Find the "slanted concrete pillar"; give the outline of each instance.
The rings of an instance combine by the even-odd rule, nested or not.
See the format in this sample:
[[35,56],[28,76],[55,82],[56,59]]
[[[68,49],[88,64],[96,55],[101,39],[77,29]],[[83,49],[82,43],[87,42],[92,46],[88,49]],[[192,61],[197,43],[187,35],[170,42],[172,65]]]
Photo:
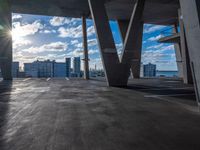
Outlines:
[[11,32],[12,26],[12,19],[11,8],[10,1],[8,0],[0,0],[0,67],[2,74],[4,80],[12,80],[12,44]]
[[179,18],[180,32],[180,36],[181,52],[182,57],[183,73],[183,80],[185,84],[192,84],[193,82],[191,69],[190,64],[190,60],[188,51],[188,47],[185,35],[185,28],[183,23],[182,16],[180,10],[179,11]]
[[180,2],[182,17],[184,23],[185,29],[186,38],[188,47],[188,49],[190,60],[193,75],[193,79],[196,91],[198,102],[200,102],[200,96],[199,98],[200,90],[200,1],[198,0],[180,0]]
[[120,62],[117,52],[111,30],[109,24],[109,20],[107,15],[106,12],[104,1],[100,0],[88,0],[90,8],[90,9],[94,23],[100,50],[102,60],[108,83],[111,86],[127,86],[128,79],[130,75],[130,70],[132,62],[134,58],[138,58],[138,53],[136,53],[135,49],[135,45],[137,41],[138,32],[137,33],[138,27],[138,23],[140,26],[143,12],[144,4],[145,0],[140,0],[136,1],[130,21],[125,40],[124,41],[124,47],[123,54]]
[[138,78],[140,77],[140,73],[141,55],[142,44],[143,30],[143,14],[145,2],[145,0],[137,0],[135,5],[133,11],[129,24],[126,36],[124,40],[124,48],[123,53],[121,58],[121,62],[127,64],[127,66],[131,67],[131,69],[133,73],[134,78]]
[[113,39],[111,30],[109,24],[109,20],[107,16],[106,11],[104,4],[104,1],[100,0],[88,0],[92,17],[94,22],[94,25],[97,37],[99,48],[101,56],[102,62],[104,69],[107,81],[109,86],[126,86],[127,84],[127,79],[129,75],[125,75],[124,71],[121,71],[121,67],[116,48],[114,43],[114,39]]
[[120,32],[121,40],[122,38],[122,40],[123,45],[126,37],[126,36],[129,24],[130,20],[117,20],[118,27]]
[[[174,43],[175,52],[177,65],[178,71],[178,76],[181,78],[183,78],[183,65],[182,60],[181,47],[180,43]],[[178,33],[178,27],[176,23],[175,25],[172,26],[174,27],[172,32],[174,33]]]
[[88,50],[87,35],[87,27],[86,18],[84,15],[82,18],[82,25],[83,39],[84,56],[84,60],[83,58],[84,64],[84,79],[88,80],[89,78],[89,65]]
[[[138,41],[133,45],[136,47],[132,48],[137,52],[134,53],[137,53],[138,58],[136,58],[132,61],[131,70],[134,78],[140,78],[140,73],[141,57],[142,45],[143,29],[143,22],[141,21],[139,26],[138,27],[137,33],[133,33],[133,34],[137,34],[137,40],[133,40],[136,41]],[[117,20],[121,36],[123,43],[125,42],[126,34],[128,29],[129,23],[131,21],[127,20]]]

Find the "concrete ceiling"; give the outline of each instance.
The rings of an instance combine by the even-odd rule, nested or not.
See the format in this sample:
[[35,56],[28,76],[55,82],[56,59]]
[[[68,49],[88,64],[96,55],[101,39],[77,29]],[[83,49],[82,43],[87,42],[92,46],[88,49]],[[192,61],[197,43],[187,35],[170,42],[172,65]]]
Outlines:
[[[11,0],[12,2],[12,11],[15,13],[34,14],[41,15],[58,16],[62,16],[80,18],[83,14],[87,15],[90,14],[88,3],[88,0]],[[175,23],[177,20],[177,10],[179,7],[179,0],[146,0],[145,8],[143,17],[143,21],[146,23],[157,24],[169,25]],[[130,18],[135,0],[106,0],[105,4],[109,18],[113,20],[120,19],[125,20]]]

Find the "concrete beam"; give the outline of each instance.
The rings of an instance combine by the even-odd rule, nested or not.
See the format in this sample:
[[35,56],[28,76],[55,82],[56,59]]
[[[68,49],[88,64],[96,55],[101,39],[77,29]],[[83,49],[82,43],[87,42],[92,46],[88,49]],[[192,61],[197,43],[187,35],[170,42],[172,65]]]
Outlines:
[[84,15],[82,18],[82,25],[83,39],[84,56],[84,60],[83,58],[84,64],[84,79],[88,80],[89,78],[89,64],[88,49],[87,34],[87,27],[86,18]]
[[200,90],[200,50],[199,52],[200,48],[200,1],[198,0],[180,0],[181,11],[185,29],[186,38],[188,46],[188,49],[190,60],[193,76],[196,92],[198,103],[200,103],[200,96],[199,98]]
[[117,20],[118,27],[119,29],[122,42],[124,45],[124,43],[126,36],[129,25],[130,20]]
[[11,9],[10,0],[1,0],[0,3],[0,67],[2,74],[4,80],[12,80],[12,38],[10,32],[11,34],[12,26],[12,18]]
[[179,11],[179,19],[180,33],[180,37],[181,53],[182,57],[183,73],[183,80],[185,84],[192,84],[193,82],[191,69],[190,64],[190,60],[188,51],[188,47],[185,34],[185,28],[182,17],[180,10]]
[[[174,43],[175,52],[177,65],[178,71],[178,76],[181,78],[183,78],[183,65],[182,61],[181,46],[179,41],[178,43]],[[172,33],[178,33],[178,28],[177,24],[173,25],[174,29],[173,27]]]
[[125,73],[126,72],[122,70],[124,69],[120,63],[112,34],[109,23],[109,20],[106,11],[104,3],[104,1],[100,0],[88,0],[91,13],[93,21],[94,21],[94,25],[98,41],[99,48],[101,56],[102,62],[104,68],[107,81],[109,86],[127,86],[127,82],[128,80],[129,74]]
[[[137,34],[137,39],[138,41],[133,45],[136,46],[132,48],[137,52],[135,53],[139,53],[135,56],[138,56],[139,57],[134,59],[133,58],[131,68],[132,74],[134,78],[140,78],[141,58],[142,45],[143,29],[143,23],[142,21],[139,27],[138,25],[137,33],[133,33],[133,34]],[[128,20],[118,20],[118,25],[123,43],[124,44],[126,36],[128,30],[129,24],[130,21]]]
[[131,68],[134,78],[139,78],[140,76],[141,55],[142,44],[143,30],[143,21],[142,19],[144,10],[145,0],[138,0],[134,6],[133,12],[130,20],[128,28],[127,33],[124,40],[124,48],[121,60],[122,63],[127,63],[127,66],[131,67]]
[[99,47],[103,64],[109,86],[127,86],[128,79],[130,75],[130,72],[131,64],[134,58],[139,58],[138,53],[134,49],[137,42],[139,42],[137,38],[138,34],[138,32],[137,31],[141,24],[141,20],[144,7],[144,4],[145,0],[138,0],[134,6],[133,13],[131,17],[126,36],[124,42],[124,46],[125,50],[123,50],[123,55],[121,61],[119,60],[117,52],[112,34],[109,23],[109,20],[106,11],[104,2],[101,0],[88,0],[90,9],[94,23],[95,28],[99,45]]

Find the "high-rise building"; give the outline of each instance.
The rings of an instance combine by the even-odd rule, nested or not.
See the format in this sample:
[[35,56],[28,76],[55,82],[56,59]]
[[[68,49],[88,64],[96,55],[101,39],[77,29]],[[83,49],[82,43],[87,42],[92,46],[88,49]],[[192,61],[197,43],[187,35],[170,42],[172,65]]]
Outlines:
[[145,65],[144,64],[143,70],[144,68],[144,77],[155,77],[156,75],[156,65],[150,63]]
[[70,77],[71,75],[70,76],[71,70],[71,58],[66,58],[66,77]]
[[81,68],[80,70],[81,66],[81,62],[80,57],[74,57],[73,64],[73,73],[77,75],[77,77],[80,77],[81,73]]

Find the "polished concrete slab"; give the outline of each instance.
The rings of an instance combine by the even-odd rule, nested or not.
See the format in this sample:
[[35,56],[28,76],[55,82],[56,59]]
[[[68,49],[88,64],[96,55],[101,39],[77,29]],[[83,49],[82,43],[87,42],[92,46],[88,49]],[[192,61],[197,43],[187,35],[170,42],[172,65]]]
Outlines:
[[165,80],[151,79],[131,80],[128,88],[115,88],[107,87],[106,82],[102,79],[86,81],[79,79],[16,79],[12,82],[0,82],[0,149],[3,150],[134,150],[132,149],[141,150],[199,150],[200,144],[199,140],[200,134],[200,115],[195,104],[195,97],[193,87],[183,85],[179,80]]

